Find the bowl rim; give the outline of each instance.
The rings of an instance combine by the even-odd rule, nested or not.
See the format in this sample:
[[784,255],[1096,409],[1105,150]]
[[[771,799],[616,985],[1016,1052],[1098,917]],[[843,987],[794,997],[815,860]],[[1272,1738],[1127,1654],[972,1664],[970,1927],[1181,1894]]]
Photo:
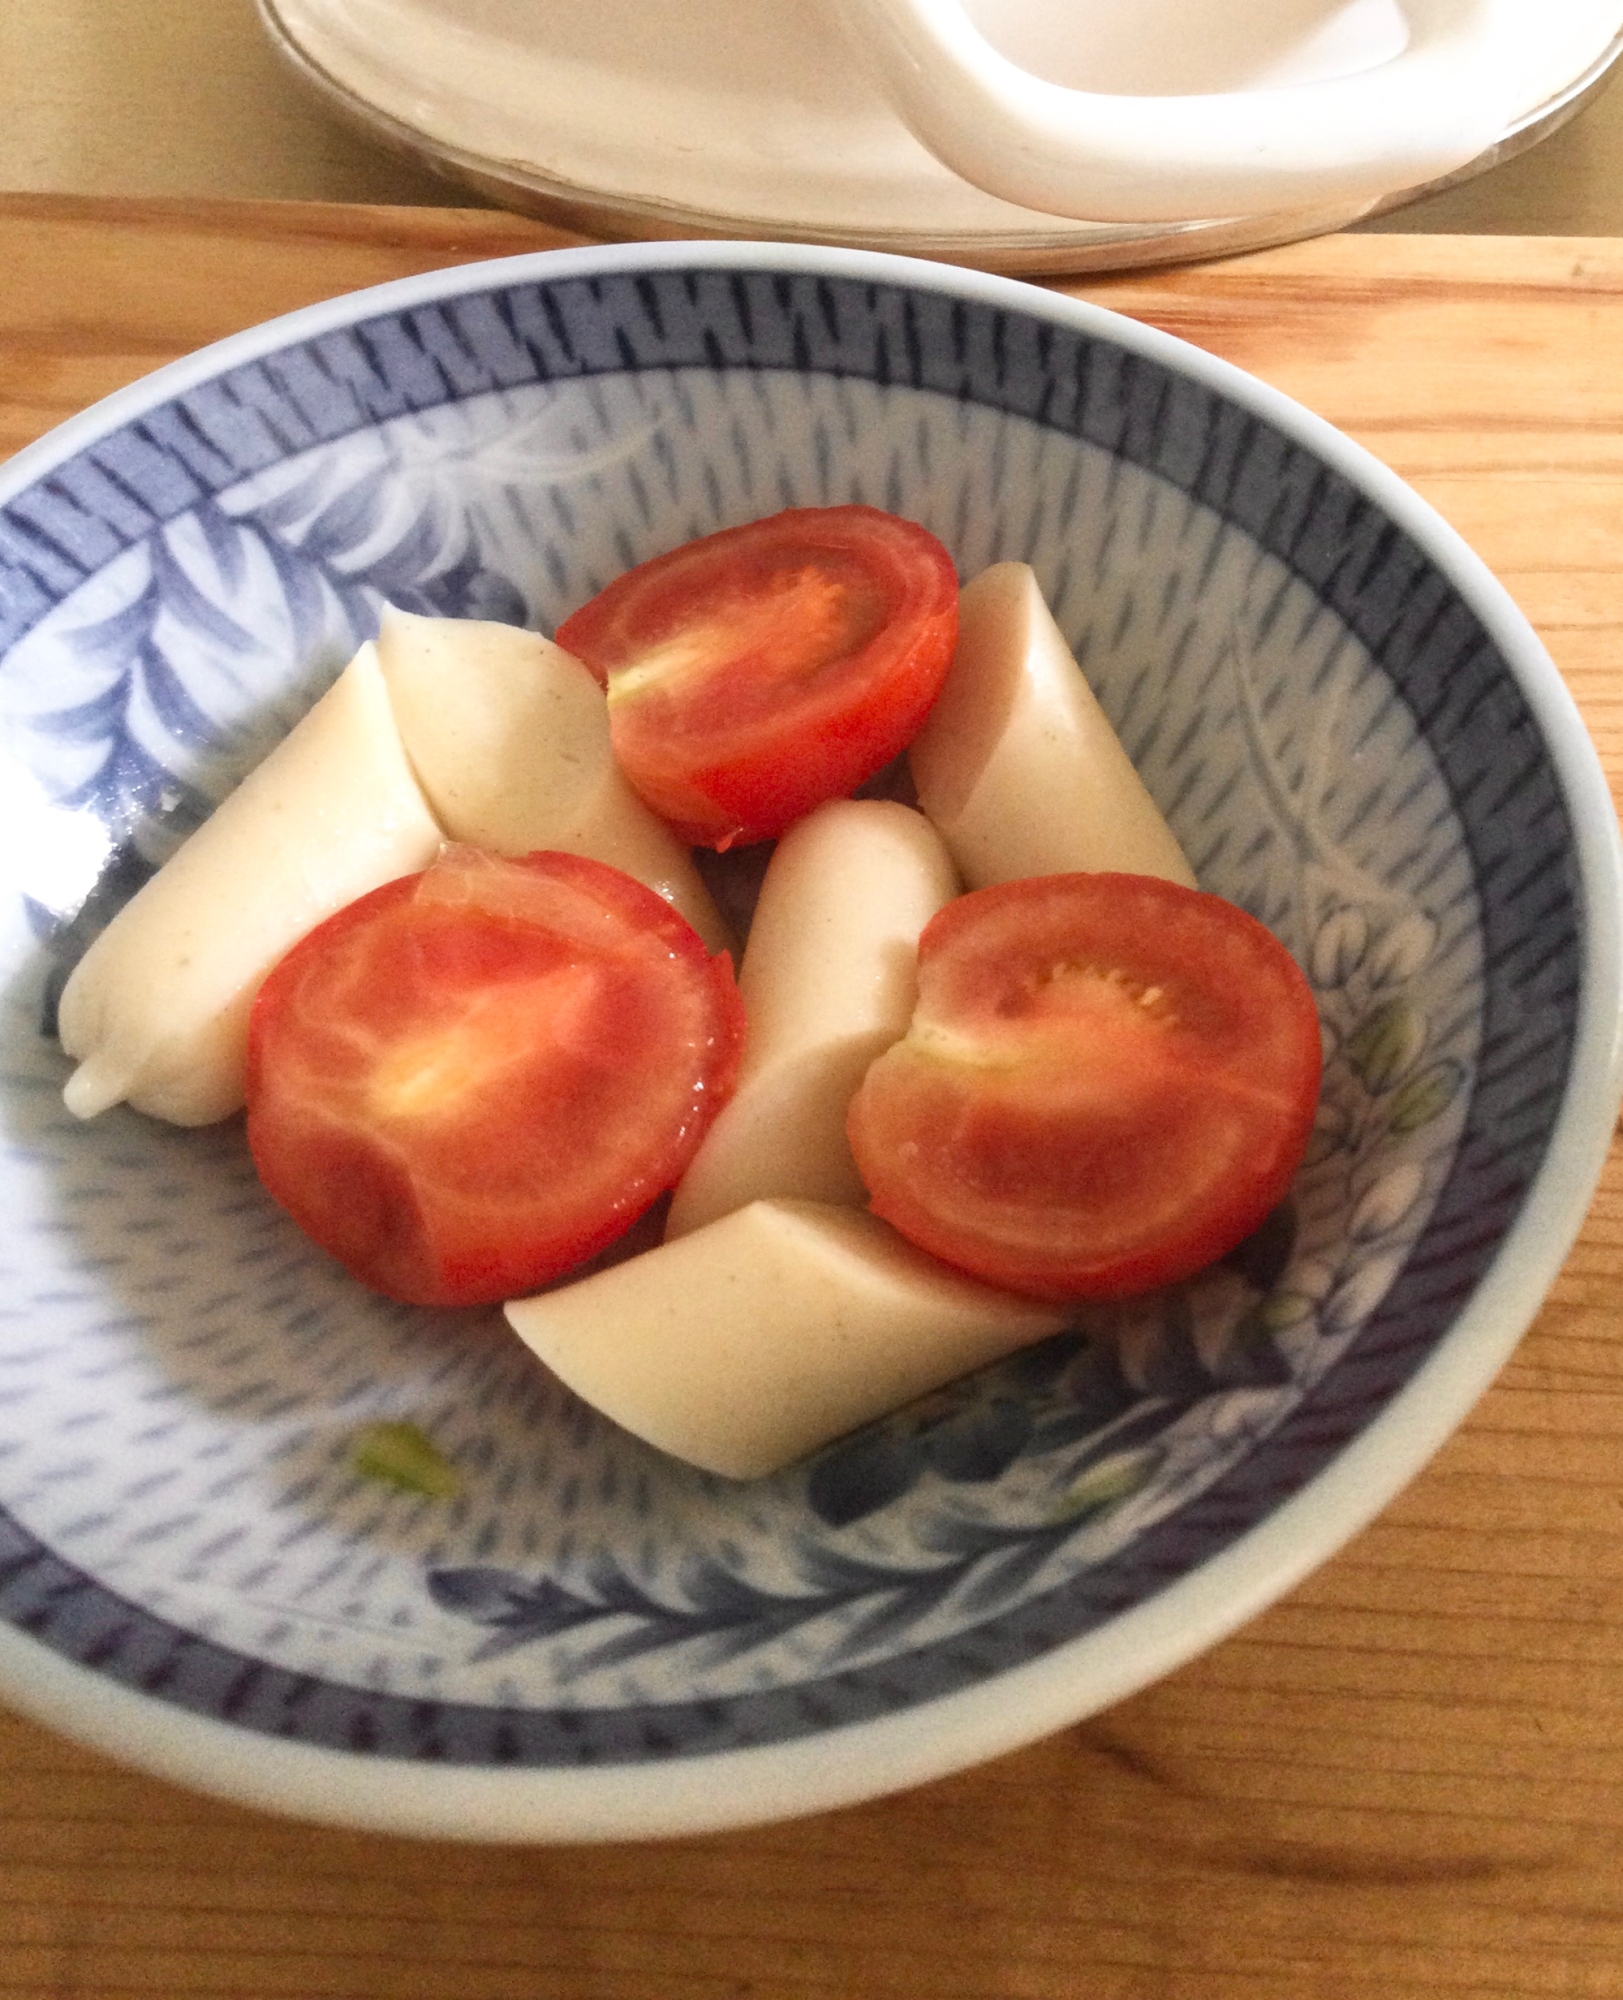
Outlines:
[[1489,1269],[1437,1348],[1379,1414],[1295,1494],[1226,1547],[1133,1608],[1029,1662],[895,1713],[775,1744],[684,1756],[665,1764],[498,1770],[433,1765],[290,1742],[184,1709],[106,1679],[7,1624],[0,1624],[0,1694],[38,1721],[153,1774],[232,1801],[341,1827],[467,1841],[602,1841],[712,1833],[832,1809],[916,1786],[1026,1745],[1109,1706],[1187,1663],[1264,1609],[1347,1543],[1418,1473],[1487,1388],[1539,1308],[1581,1226],[1607,1153],[1623,1089],[1623,849],[1608,785],[1577,707],[1533,628],[1484,562],[1424,499],[1365,448],[1261,379],[1172,335],[1095,304],[1014,279],[877,252],[762,241],[601,245],[533,252],[421,273],[305,306],[209,344],[112,393],[18,452],[0,472],[0,507],[100,438],[219,373],[370,318],[500,286],[661,270],[760,270],[910,288],[1044,319],[1154,360],[1240,406],[1339,471],[1414,540],[1474,609],[1536,718],[1574,833],[1582,925],[1582,980],[1571,1062],[1552,1142]]

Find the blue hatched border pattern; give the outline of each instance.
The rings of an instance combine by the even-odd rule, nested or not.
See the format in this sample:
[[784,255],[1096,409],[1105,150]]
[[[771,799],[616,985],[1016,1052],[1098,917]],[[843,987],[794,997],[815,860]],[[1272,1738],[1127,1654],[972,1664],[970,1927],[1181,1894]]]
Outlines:
[[1104,1564],[987,1626],[881,1666],[833,1674],[808,1687],[678,1707],[539,1713],[368,1694],[260,1663],[180,1631],[84,1577],[0,1514],[0,1613],[62,1653],[166,1700],[276,1736],[388,1756],[486,1766],[610,1764],[771,1743],[946,1693],[1087,1631],[1181,1575],[1255,1523],[1362,1428],[1414,1371],[1482,1275],[1536,1168],[1566,1080],[1576,1024],[1581,910],[1564,801],[1525,701],[1487,634],[1419,549],[1356,487],[1256,416],[1149,359],[1041,318],[883,285],[722,269],[512,286],[375,319],[263,358],[193,389],[86,450],[0,510],[0,652],[10,647],[69,590],[155,527],[268,463],[378,421],[495,388],[652,367],[812,370],[928,389],[1048,424],[1159,474],[1253,536],[1325,600],[1368,647],[1413,709],[1437,754],[1484,885],[1486,1007],[1481,1064],[1459,1153],[1426,1238],[1353,1349],[1291,1421],[1193,1504]]

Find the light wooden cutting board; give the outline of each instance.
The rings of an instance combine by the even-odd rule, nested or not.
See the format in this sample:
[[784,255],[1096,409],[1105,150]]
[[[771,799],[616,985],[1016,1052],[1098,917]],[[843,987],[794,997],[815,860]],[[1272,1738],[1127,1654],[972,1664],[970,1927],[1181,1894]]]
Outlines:
[[[1623,1995],[1623,1171],[1615,1155],[1588,1224],[1550,1300],[1500,1381],[1437,1461],[1352,1547],[1240,1635],[1144,1694],[1035,1748],[914,1794],[777,1830],[608,1850],[480,1850],[297,1827],[186,1795],[13,1719],[0,1718],[0,1995],[37,2000],[221,2000],[1300,2000],[1574,2000]],[[1581,705],[1616,790],[1623,781],[1623,242],[1349,236],[1174,273],[1089,282],[1077,291],[1167,328],[1253,369],[1359,439],[1416,485],[1476,546],[1536,624]],[[285,205],[143,205],[0,197],[0,451],[14,449],[96,397],[202,342],[310,300],[423,268],[557,243],[556,234],[502,214]]]

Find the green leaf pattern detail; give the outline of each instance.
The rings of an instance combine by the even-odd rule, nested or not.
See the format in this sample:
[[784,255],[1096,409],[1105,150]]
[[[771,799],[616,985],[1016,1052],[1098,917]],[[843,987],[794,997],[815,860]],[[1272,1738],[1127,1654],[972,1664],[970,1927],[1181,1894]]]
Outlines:
[[1052,1518],[1055,1522],[1076,1521],[1100,1513],[1130,1496],[1144,1486],[1159,1468],[1163,1455],[1153,1447],[1116,1453],[1094,1464],[1070,1488],[1055,1507]]
[[1426,1020],[1406,999],[1397,998],[1387,1002],[1364,1019],[1345,1044],[1343,1053],[1369,1091],[1379,1095],[1401,1081],[1413,1068],[1424,1050],[1427,1031]]
[[355,1474],[419,1496],[440,1500],[454,1499],[462,1489],[458,1472],[415,1423],[404,1421],[379,1421],[358,1432],[352,1442],[349,1462]]
[[1399,1137],[1417,1131],[1443,1114],[1458,1096],[1465,1080],[1464,1065],[1450,1057],[1430,1066],[1411,1079],[1394,1096],[1388,1111],[1388,1129]]
[[[1320,1108],[1295,1193],[1301,1226],[1294,1256],[1257,1312],[1303,1388],[1329,1363],[1330,1351],[1375,1309],[1404,1262],[1445,1174],[1468,1097],[1477,1025],[1460,1004],[1469,987],[1459,885],[1439,875],[1420,881],[1372,873],[1346,819],[1345,771],[1330,753],[1335,711],[1356,700],[1357,676],[1319,655],[1323,728],[1306,744],[1276,731],[1250,668],[1246,606],[1236,607],[1228,665],[1259,797],[1290,878],[1279,887],[1278,910],[1298,912],[1301,933],[1289,938],[1313,986],[1320,1014],[1325,1066]],[[1437,912],[1449,913],[1448,939]]]
[[1427,1009],[1428,974],[1439,943],[1439,926],[1429,914],[1389,893],[1363,907],[1330,894],[1306,956],[1325,1028],[1326,1066],[1320,1109],[1299,1188],[1311,1190],[1304,1207],[1322,1218],[1322,1235],[1304,1232],[1303,1255],[1259,1310],[1284,1347],[1300,1354],[1304,1343],[1350,1335],[1376,1307],[1398,1272],[1449,1156],[1451,1115],[1464,1113],[1470,1068],[1458,1053],[1458,1025],[1439,1032]]

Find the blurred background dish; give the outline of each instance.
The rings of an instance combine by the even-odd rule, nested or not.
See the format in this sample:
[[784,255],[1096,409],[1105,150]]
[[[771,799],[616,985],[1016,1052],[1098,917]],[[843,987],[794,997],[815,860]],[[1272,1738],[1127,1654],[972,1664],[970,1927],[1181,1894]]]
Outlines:
[[[380,139],[307,85],[275,53],[251,0],[127,0],[115,11],[102,0],[32,0],[29,6],[0,9],[0,187],[20,193],[98,197],[311,200],[446,207],[495,201]],[[1353,225],[1359,232],[1623,235],[1623,92],[1615,62],[1572,118],[1483,172]]]
[[[1334,230],[1424,190],[1321,196],[1258,213],[1155,222],[1079,222],[1011,204],[957,176],[917,140],[856,63],[833,15],[812,2],[770,10],[739,0],[728,14],[610,0],[598,8],[537,13],[509,0],[453,10],[424,0],[258,0],[274,45],[333,107],[401,152],[454,177],[482,196],[591,234],[623,238],[707,235],[834,242],[907,252],[1014,272],[1097,269],[1208,256]],[[1623,44],[1610,0],[1572,0],[1548,19],[1547,49],[1519,81],[1520,96],[1497,132],[1471,159],[1430,182],[1436,189],[1504,161],[1557,128],[1599,89]],[[1339,75],[1385,56],[1402,25],[1390,6],[1367,3],[1331,11],[1330,34],[1314,9],[1302,10],[1299,71]],[[1103,84],[1128,94],[1144,91],[1153,72],[1126,42],[1098,49]],[[1032,59],[1030,22],[1042,11],[1028,6],[997,30],[1010,54]],[[1257,70],[1291,71],[1291,49],[1252,50]],[[1050,71],[1069,84],[1078,79],[1049,60]]]

